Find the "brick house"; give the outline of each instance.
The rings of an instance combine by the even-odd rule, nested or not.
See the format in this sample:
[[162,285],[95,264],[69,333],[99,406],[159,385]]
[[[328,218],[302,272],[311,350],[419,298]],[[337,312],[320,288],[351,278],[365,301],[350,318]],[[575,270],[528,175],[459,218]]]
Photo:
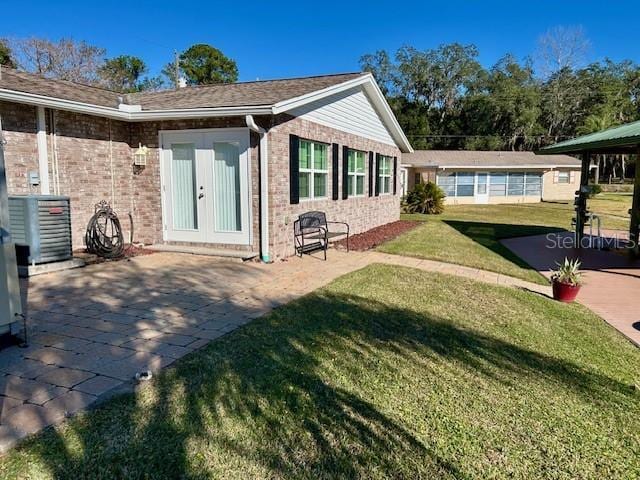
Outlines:
[[[234,251],[247,256],[259,254],[266,260],[293,255],[293,222],[302,211],[323,210],[331,220],[348,221],[354,234],[399,219],[400,193],[398,183],[400,153],[413,151],[371,74],[359,73],[181,88],[177,90],[123,94],[94,87],[50,79],[2,68],[0,75],[0,119],[7,144],[5,150],[9,194],[50,193],[71,197],[73,248],[82,248],[85,228],[97,202],[107,199],[122,219],[128,236],[127,213],[133,218],[136,243],[182,246],[197,246]],[[141,149],[146,151],[146,166],[134,165],[134,154]]]
[[456,151],[421,150],[403,154],[400,174],[401,190],[403,194],[412,189],[415,184],[430,181],[438,184],[445,191],[447,204],[478,204],[533,203],[545,200],[572,200],[580,184],[581,162],[575,158],[567,155],[554,155],[538,156],[531,152],[497,151]]

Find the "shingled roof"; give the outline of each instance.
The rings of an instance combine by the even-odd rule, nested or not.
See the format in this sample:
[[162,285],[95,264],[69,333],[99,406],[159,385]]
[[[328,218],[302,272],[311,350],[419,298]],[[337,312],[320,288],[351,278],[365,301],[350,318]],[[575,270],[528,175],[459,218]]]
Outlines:
[[538,156],[533,152],[495,151],[436,150],[418,150],[411,153],[403,154],[402,159],[403,164],[419,167],[463,168],[468,167],[479,167],[483,168],[492,167],[535,167],[580,166],[581,162],[575,158],[567,155],[552,155]]
[[119,104],[140,105],[143,111],[204,108],[258,106],[271,106],[281,101],[291,99],[342,83],[366,75],[362,73],[351,73],[287,79],[244,82],[229,84],[191,86],[173,90],[124,94],[97,87],[61,80],[50,79],[37,75],[22,72],[2,67],[0,79],[0,88],[14,91],[67,100],[105,107],[118,108]]
[[402,151],[413,151],[410,144],[381,91],[370,73],[351,73],[295,78],[185,87],[174,90],[125,94],[97,87],[80,84],[68,81],[51,79],[2,67],[0,71],[0,100],[70,111],[126,121],[146,121],[245,115],[275,115],[334,96],[339,93],[361,88],[366,93],[385,125]]
[[48,97],[56,98],[78,102],[106,107],[118,108],[119,100],[123,95],[119,93],[98,87],[90,86],[69,81],[49,79],[39,75],[31,74],[4,67],[0,68],[0,89],[4,89]]
[[342,83],[363,76],[362,72],[342,74],[286,79],[245,82],[225,84],[186,87],[175,90],[168,90],[156,92],[143,92],[128,95],[128,103],[141,105],[143,110],[153,110],[195,108],[235,107],[250,106],[271,106],[281,101],[297,97]]

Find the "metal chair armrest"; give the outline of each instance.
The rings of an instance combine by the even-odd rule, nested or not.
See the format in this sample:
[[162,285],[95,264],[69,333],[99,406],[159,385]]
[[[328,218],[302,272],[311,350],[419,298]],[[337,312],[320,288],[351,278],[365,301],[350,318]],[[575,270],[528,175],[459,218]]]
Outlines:
[[346,234],[347,233],[349,233],[349,230],[350,228],[348,223],[344,222],[328,221],[327,224],[338,224],[346,226],[347,230]]

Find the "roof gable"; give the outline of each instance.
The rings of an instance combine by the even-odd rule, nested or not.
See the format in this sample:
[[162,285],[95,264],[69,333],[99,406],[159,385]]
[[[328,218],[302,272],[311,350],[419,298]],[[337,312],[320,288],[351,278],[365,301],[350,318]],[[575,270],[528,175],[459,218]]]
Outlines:
[[396,144],[395,140],[368,96],[363,87],[359,85],[331,96],[323,98],[289,110],[289,114],[323,125],[380,142],[392,145]]

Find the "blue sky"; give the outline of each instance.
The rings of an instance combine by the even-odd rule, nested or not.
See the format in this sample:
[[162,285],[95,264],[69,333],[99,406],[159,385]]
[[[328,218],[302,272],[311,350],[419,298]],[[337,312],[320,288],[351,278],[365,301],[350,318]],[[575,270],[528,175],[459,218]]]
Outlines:
[[142,57],[156,74],[171,57],[173,49],[183,50],[194,43],[210,43],[238,62],[240,80],[248,80],[344,72],[359,70],[358,60],[362,54],[382,49],[393,51],[406,43],[425,50],[447,42],[475,43],[479,49],[481,62],[489,66],[508,51],[521,58],[532,53],[541,34],[557,25],[582,25],[591,43],[589,61],[605,58],[640,60],[637,34],[632,13],[637,9],[637,3],[629,1],[557,1],[502,2],[486,0],[437,2],[433,1],[360,2],[338,1],[308,2],[300,1],[172,1],[138,2],[82,1],[27,1],[4,3],[0,36],[40,36],[55,39],[67,35],[106,48],[109,56],[130,54]]

